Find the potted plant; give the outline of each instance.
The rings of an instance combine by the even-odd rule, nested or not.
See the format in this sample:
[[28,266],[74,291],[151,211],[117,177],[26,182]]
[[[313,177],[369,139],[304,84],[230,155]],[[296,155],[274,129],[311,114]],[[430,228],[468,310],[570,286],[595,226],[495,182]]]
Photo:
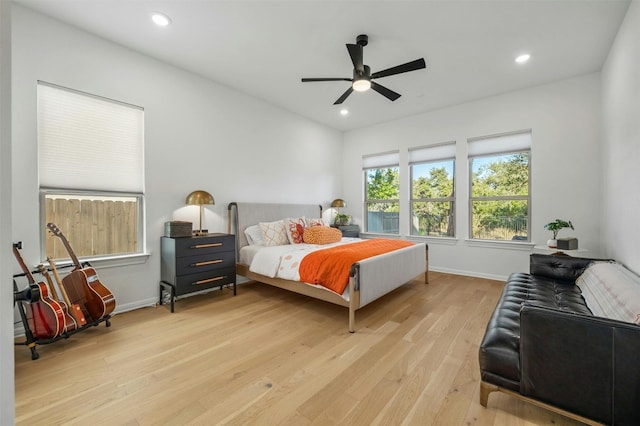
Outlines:
[[335,218],[334,220],[334,224],[337,225],[347,225],[349,224],[351,220],[351,216],[346,214],[342,214],[338,213]]
[[553,232],[553,238],[547,241],[547,245],[552,248],[557,247],[557,236],[559,231],[564,228],[569,228],[573,230],[574,228],[571,221],[567,221],[559,219],[557,219],[545,225],[544,224],[545,229]]

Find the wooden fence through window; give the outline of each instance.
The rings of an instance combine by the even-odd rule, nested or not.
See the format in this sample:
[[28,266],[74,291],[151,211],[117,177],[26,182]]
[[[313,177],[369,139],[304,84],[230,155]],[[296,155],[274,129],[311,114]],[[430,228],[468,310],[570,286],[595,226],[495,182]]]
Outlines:
[[[81,199],[46,198],[46,221],[55,223],[67,239],[76,255],[80,257],[130,253],[137,253],[138,239],[137,203],[133,201],[122,201]],[[66,259],[70,257],[60,239],[47,232],[46,241],[46,255],[53,259]]]

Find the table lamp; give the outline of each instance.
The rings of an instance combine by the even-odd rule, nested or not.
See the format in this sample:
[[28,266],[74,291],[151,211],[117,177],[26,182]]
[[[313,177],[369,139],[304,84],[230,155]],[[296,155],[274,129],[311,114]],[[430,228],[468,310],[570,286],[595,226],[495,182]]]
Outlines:
[[205,205],[211,205],[215,204],[213,196],[209,193],[203,190],[197,190],[190,193],[187,197],[185,203],[188,205],[198,205],[200,208],[200,214],[199,229],[196,231],[194,231],[194,235],[198,236],[203,235],[207,235],[209,231],[202,229],[203,207]]

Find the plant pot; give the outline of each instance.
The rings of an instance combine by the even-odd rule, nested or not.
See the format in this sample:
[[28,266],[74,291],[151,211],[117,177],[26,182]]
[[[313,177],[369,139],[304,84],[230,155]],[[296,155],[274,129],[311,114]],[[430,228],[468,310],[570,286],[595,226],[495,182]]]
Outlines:
[[550,248],[557,248],[557,239],[551,239],[547,240],[547,246]]

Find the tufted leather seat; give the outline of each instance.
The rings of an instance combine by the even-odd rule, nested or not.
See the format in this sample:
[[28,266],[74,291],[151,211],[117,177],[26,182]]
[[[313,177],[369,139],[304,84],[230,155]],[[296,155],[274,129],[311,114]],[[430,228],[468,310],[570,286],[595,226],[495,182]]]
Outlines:
[[520,311],[523,303],[528,302],[536,305],[555,308],[577,313],[591,315],[591,311],[587,307],[579,289],[571,282],[523,273],[513,273],[508,279],[500,299],[488,324],[484,339],[481,346],[480,361],[482,378],[512,390],[519,391],[520,387],[520,362],[519,358],[520,344]]

